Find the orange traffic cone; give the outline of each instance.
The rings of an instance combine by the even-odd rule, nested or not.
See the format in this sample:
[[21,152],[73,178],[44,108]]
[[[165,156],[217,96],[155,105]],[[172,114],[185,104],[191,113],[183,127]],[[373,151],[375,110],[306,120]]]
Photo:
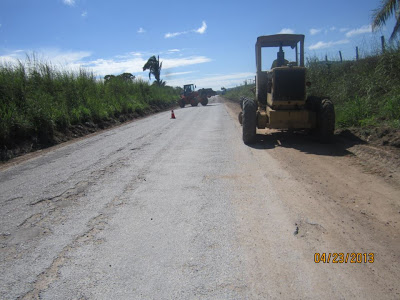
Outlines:
[[171,110],[171,119],[176,119],[175,115],[173,110]]

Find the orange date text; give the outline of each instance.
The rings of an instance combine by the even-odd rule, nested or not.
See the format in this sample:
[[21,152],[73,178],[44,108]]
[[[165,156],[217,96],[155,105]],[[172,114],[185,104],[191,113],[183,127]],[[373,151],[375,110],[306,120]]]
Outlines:
[[352,264],[359,263],[374,263],[374,253],[370,252],[372,253],[315,253],[314,256],[314,262],[317,263],[354,263]]

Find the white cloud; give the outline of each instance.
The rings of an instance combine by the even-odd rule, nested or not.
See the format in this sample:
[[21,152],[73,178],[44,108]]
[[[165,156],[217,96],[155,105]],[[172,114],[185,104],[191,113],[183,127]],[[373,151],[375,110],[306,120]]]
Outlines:
[[[150,54],[137,52],[132,52],[107,59],[101,58],[96,59],[92,58],[92,53],[88,51],[62,51],[58,49],[42,49],[35,54],[39,61],[48,62],[57,68],[60,64],[62,70],[67,70],[76,71],[83,67],[93,72],[96,76],[103,77],[108,74],[120,74],[126,72],[133,73],[138,78],[148,79],[148,71],[143,72],[142,69]],[[193,75],[199,71],[190,71],[174,72],[168,73],[167,69],[172,71],[176,68],[190,66],[210,62],[210,58],[203,56],[190,56],[186,57],[160,58],[163,63],[162,79],[164,76],[169,86],[182,86],[190,81],[197,85],[197,88],[212,88],[217,91],[223,86],[227,88],[243,84],[244,80],[254,77],[254,73],[243,73],[204,75],[198,77]],[[12,52],[0,57],[0,62],[7,63],[15,63],[17,58],[24,62],[26,54],[30,51],[16,50]],[[169,55],[181,55],[182,51],[172,51]]]
[[200,28],[187,31],[183,31],[179,32],[169,33],[169,32],[164,35],[165,38],[171,38],[182,35],[187,34],[191,32],[202,34],[204,34],[207,28],[207,25],[205,21],[204,22],[203,20],[202,25]]
[[63,52],[57,49],[40,49],[36,51],[26,50],[16,50],[4,56],[9,56],[18,59],[25,59],[26,55],[31,56],[35,56],[38,60],[58,64],[68,64],[79,61],[92,55],[92,53],[88,51],[65,51]]
[[340,28],[339,31],[341,32],[345,32],[349,30],[348,28]]
[[[49,63],[56,67],[61,67],[62,70],[68,70],[75,71],[82,67],[94,72],[98,76],[104,77],[102,76],[109,74],[120,74],[126,72],[144,74],[142,69],[148,58],[151,55],[138,52],[133,52],[115,56],[109,59],[100,58],[96,59],[91,58],[92,53],[88,51],[63,51],[56,49],[42,49],[36,52],[17,50],[5,55],[0,56],[0,63],[15,63],[17,60],[24,61],[27,53],[32,53],[39,62]],[[163,59],[161,56],[160,59],[163,63],[163,70],[211,62],[210,58],[203,56],[187,56],[189,57],[169,58]],[[173,51],[170,55],[174,55]]]
[[7,56],[0,56],[0,65],[6,65],[16,63],[18,58],[14,57],[10,55],[5,55]]
[[83,66],[93,71],[96,75],[103,76],[110,74],[120,74],[125,72],[134,73],[142,72],[142,67],[147,61],[141,57],[133,57],[124,60],[110,59],[99,59],[87,62],[83,64]]
[[70,6],[74,6],[75,4],[75,0],[63,0],[63,3]]
[[195,71],[186,71],[188,72],[183,72],[169,73],[165,74],[166,79],[167,78],[175,76],[185,75],[188,74],[195,73]]
[[334,26],[332,26],[328,29],[327,27],[323,28],[317,28],[319,29],[313,28],[309,30],[310,34],[311,35],[315,35],[319,33],[324,32],[324,34],[328,34],[330,30],[331,31],[335,31],[337,28]]
[[349,43],[349,40],[341,40],[337,41],[333,41],[327,42],[320,41],[308,47],[309,50],[317,50],[326,48],[330,48],[330,47],[338,45],[345,44]]
[[84,17],[88,16],[87,15],[87,11],[83,11],[85,12],[82,12],[81,16]]
[[16,50],[0,57],[0,63],[15,63],[18,61],[25,62],[27,55],[31,60],[48,64],[58,67],[63,70],[69,70],[74,71],[79,70],[80,67],[83,66],[83,61],[88,58],[93,54],[88,51],[67,51],[63,52],[57,49],[41,49],[37,51],[25,50]]
[[199,78],[193,77],[185,77],[178,79],[168,80],[167,84],[171,86],[182,86],[190,81],[197,85],[197,89],[204,88],[211,88],[215,90],[220,90],[221,86],[222,87],[228,88],[243,84],[243,82],[249,78],[254,78],[255,74],[253,73],[231,73],[233,74],[219,75],[208,75],[204,77],[197,77]]
[[170,38],[178,36],[184,34],[189,33],[186,31],[184,32],[179,32],[171,33],[167,33],[165,34],[165,38]]
[[[133,56],[122,59],[118,59],[114,58],[110,59],[99,59],[83,63],[82,66],[94,71],[93,72],[97,75],[102,76],[109,74],[120,74],[125,72],[136,73],[143,73],[143,66],[146,62],[148,58],[144,58],[143,56]],[[180,67],[204,63],[211,61],[209,58],[202,56],[196,57],[191,57],[171,59],[166,59],[160,58],[163,64],[163,70]],[[145,73],[148,74],[147,70]]]
[[144,33],[147,31],[145,30],[141,27],[140,27],[137,32],[138,33]]
[[197,64],[210,62],[212,61],[211,59],[204,56],[192,56],[188,57],[179,58],[165,59],[161,59],[163,62],[163,68],[165,69],[179,67],[187,66]]
[[133,56],[136,57],[140,57],[144,55],[140,52],[131,52],[129,53],[121,54],[114,56],[115,59],[124,60],[122,59],[127,59]]
[[310,28],[310,34],[313,35],[320,33],[322,30],[323,29],[316,29],[312,28],[311,30]]
[[196,30],[194,31],[200,34],[204,34],[207,28],[207,25],[205,21],[203,21],[202,24],[202,26]]
[[294,34],[294,30],[293,30],[289,28],[284,28],[277,34]]
[[88,58],[93,54],[88,51],[66,51],[64,52],[57,49],[43,49],[38,51],[37,58],[43,61],[50,62],[53,64],[65,65],[67,67],[79,67],[80,63],[86,58]]
[[168,50],[169,53],[173,53],[180,52],[180,50],[178,49],[172,49]]
[[361,27],[360,28],[351,30],[346,33],[346,37],[352,37],[352,36],[361,34],[368,33],[372,32],[372,26],[370,25],[365,25]]
[[[103,76],[109,74],[118,74],[126,72],[135,73],[143,72],[142,69],[144,64],[146,63],[147,59],[142,56],[132,56],[121,59],[116,58],[108,59],[99,59],[82,63],[82,66],[93,70],[95,74]],[[171,59],[166,59],[160,58],[163,64],[163,71],[171,68],[181,67],[198,64],[205,63],[212,60],[208,58],[203,56],[199,56],[197,57],[191,57]]]

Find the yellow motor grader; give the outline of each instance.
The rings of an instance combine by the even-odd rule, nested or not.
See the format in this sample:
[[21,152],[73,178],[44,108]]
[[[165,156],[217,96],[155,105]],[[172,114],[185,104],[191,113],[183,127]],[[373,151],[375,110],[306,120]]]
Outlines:
[[[239,120],[243,128],[243,140],[245,144],[250,144],[256,141],[256,130],[268,128],[283,129],[314,129],[322,142],[328,142],[333,135],[335,124],[335,115],[333,103],[328,99],[312,96],[306,97],[306,87],[311,85],[306,79],[306,68],[304,64],[304,35],[298,34],[275,34],[277,35],[262,36],[258,37],[255,47],[256,57],[256,82],[255,99],[243,98],[241,102],[242,111],[239,115]],[[266,47],[275,47],[279,50],[270,70],[262,71],[262,49]],[[294,61],[285,60],[284,50],[294,50]]]

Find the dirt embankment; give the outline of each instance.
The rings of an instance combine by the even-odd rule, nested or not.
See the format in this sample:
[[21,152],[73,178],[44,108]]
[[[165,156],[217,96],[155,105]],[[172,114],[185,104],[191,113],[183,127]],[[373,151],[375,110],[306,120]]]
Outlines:
[[168,110],[176,107],[176,103],[171,106],[164,107],[154,106],[139,113],[135,112],[127,114],[122,114],[117,118],[110,118],[96,122],[91,121],[79,124],[70,125],[65,131],[59,131],[55,130],[43,137],[38,134],[23,138],[16,139],[7,145],[0,145],[0,165],[5,162],[11,159],[22,155],[40,150],[85,136],[96,133],[100,131],[120,125],[140,118],[149,115],[162,111]]
[[339,129],[334,132],[338,135],[350,139],[354,139],[355,136],[360,139],[364,142],[376,146],[387,146],[396,148],[400,148],[400,130],[392,128],[386,127],[379,127],[377,128],[359,128]]

